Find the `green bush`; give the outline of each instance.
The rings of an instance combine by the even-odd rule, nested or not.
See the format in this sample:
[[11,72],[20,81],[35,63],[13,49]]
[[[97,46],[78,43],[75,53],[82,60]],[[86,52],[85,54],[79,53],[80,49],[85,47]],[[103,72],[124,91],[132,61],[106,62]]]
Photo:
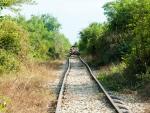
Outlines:
[[[97,63],[103,65],[108,65],[112,63],[124,62],[126,65],[126,67],[123,72],[116,72],[118,73],[122,73],[123,77],[124,78],[125,78],[127,82],[130,86],[139,87],[147,83],[146,82],[144,78],[145,78],[149,79],[150,69],[150,20],[150,13],[149,15],[150,7],[150,0],[118,0],[110,2],[109,2],[104,5],[104,12],[107,17],[108,22],[101,24],[97,23],[96,25],[95,23],[90,25],[85,29],[81,31],[80,36],[79,47],[81,52],[84,52],[86,56],[88,55],[93,57],[93,58],[96,62]],[[109,76],[105,77],[103,73],[102,78],[106,81],[111,84],[110,81],[108,81],[112,79],[114,81],[113,77],[120,76],[117,73],[117,76],[112,70],[110,75],[114,75],[115,74],[115,76]],[[115,83],[112,84],[118,84],[117,79],[116,79]],[[94,62],[92,61],[92,63],[96,63]],[[118,66],[117,69],[119,68]]]
[[28,49],[27,43],[28,44],[27,38],[28,40],[28,35],[26,31],[15,22],[9,19],[4,18],[1,22],[0,20],[0,73],[8,72],[12,71],[16,71],[19,70],[20,64],[21,61],[25,61],[27,55]]
[[65,36],[59,32],[60,26],[60,25],[57,20],[57,19],[49,15],[42,15],[40,16],[32,16],[32,18],[27,21],[25,19],[21,18],[20,17],[17,21],[22,24],[25,24],[25,29],[29,32],[30,52],[30,57],[35,59],[38,60],[42,60],[55,59],[64,57],[66,52],[68,51],[70,47],[70,43],[69,42]]
[[0,112],[3,113],[7,111],[8,110],[7,106],[11,103],[11,99],[5,96],[1,96],[0,94],[0,102],[1,100],[0,105]]
[[[132,81],[133,83],[138,84],[138,82],[141,82],[145,76],[147,76],[146,72],[147,73],[150,73],[150,69],[149,71],[150,65],[150,32],[150,27],[149,29],[150,23],[150,15],[146,13],[144,14],[140,13],[142,12],[140,10],[138,15],[142,17],[143,18],[139,18],[137,17],[139,16],[135,16],[136,20],[138,18],[138,21],[135,23],[137,24],[135,28],[134,29],[134,35],[132,43],[132,50],[131,54],[130,54],[125,57],[125,61],[127,65],[126,74],[128,79]],[[150,7],[149,5],[146,5],[142,6],[144,2],[140,3],[141,7],[142,7],[143,7],[145,12],[148,11],[149,11]],[[150,1],[143,0],[146,2],[144,4],[150,4]]]
[[27,32],[23,29],[22,28],[21,26],[17,25],[17,23],[11,20],[7,19],[4,18],[0,23],[0,49],[3,49],[14,54],[22,56],[22,57],[26,55],[27,51],[27,41],[28,37],[26,36],[28,36]]
[[108,75],[105,73],[101,74],[100,74],[98,78],[102,84],[107,88],[105,89],[108,89],[112,91],[120,91],[124,89],[126,85],[126,81],[124,77],[124,76],[119,73],[115,73]]
[[0,50],[0,71],[1,75],[3,73],[9,73],[11,71],[16,71],[14,72],[18,71],[20,64],[19,60],[17,60],[16,56],[13,54],[4,50]]
[[127,67],[125,70],[125,74],[128,80],[129,80],[135,84],[140,81],[141,81],[143,77],[149,73],[150,73],[150,68],[149,70],[150,66],[150,62],[149,57],[150,59],[150,54],[146,54],[144,53],[140,55],[135,55],[137,54],[133,52],[133,53],[126,57],[128,58],[124,59],[125,63],[126,61]]
[[121,63],[117,65],[114,65],[113,63],[109,69],[109,70],[101,72],[100,73],[98,77],[99,81],[108,89],[114,91],[120,91],[127,87],[127,82],[125,76],[123,74],[125,67],[126,69],[126,65],[125,63]]

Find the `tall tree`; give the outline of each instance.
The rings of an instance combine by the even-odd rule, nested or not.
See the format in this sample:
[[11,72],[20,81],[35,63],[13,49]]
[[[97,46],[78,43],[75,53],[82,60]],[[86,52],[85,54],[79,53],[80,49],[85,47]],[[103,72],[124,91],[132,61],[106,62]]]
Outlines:
[[47,14],[45,14],[41,16],[41,20],[43,20],[44,25],[47,29],[49,31],[58,31],[59,30],[61,25],[59,23],[56,18],[51,16]]

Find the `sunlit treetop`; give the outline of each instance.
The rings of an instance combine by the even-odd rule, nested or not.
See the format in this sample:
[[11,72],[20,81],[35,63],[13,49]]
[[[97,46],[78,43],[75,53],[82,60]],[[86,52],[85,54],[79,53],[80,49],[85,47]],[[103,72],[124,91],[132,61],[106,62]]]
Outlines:
[[14,8],[14,6],[20,6],[22,4],[31,4],[36,3],[32,0],[0,0],[0,10],[5,9],[3,8],[17,9],[19,8]]

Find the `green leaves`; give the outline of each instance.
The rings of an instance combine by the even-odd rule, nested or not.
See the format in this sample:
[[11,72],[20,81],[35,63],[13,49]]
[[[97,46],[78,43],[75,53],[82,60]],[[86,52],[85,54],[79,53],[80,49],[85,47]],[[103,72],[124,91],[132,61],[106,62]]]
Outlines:
[[27,43],[28,35],[26,31],[15,22],[9,19],[5,18],[0,23],[0,73],[14,71],[18,71],[19,69],[19,65],[21,61],[23,61],[26,56],[27,52]]
[[49,15],[48,15],[44,14],[46,15],[36,16],[32,16],[32,18],[26,22],[25,22],[27,27],[25,28],[28,30],[30,34],[30,39],[29,37],[30,43],[30,48],[31,56],[38,59],[53,59],[64,57],[64,56],[68,49],[69,51],[70,44],[69,42],[63,34],[59,33],[60,25],[57,20],[57,19]]
[[13,72],[17,72],[20,68],[19,69],[20,64],[20,60],[19,62],[20,59],[17,59],[16,55],[15,55],[12,53],[5,50],[1,50],[0,48],[0,74],[5,73],[9,73],[13,71]]
[[103,33],[103,25],[101,24],[95,23],[93,23],[88,26],[90,27],[88,27],[82,31],[80,33],[80,39],[81,39],[79,44],[80,50],[85,50],[83,49],[87,50],[86,53],[88,54],[92,54],[93,56],[97,54],[95,54],[96,47],[96,43],[97,41]]
[[100,64],[108,64],[112,62],[118,62],[122,61],[126,63],[127,66],[125,70],[125,74],[129,80],[135,83],[139,77],[136,76],[139,75],[146,75],[147,70],[149,74],[150,60],[149,61],[150,56],[150,1],[148,0],[117,0],[113,2],[108,2],[108,3],[104,5],[104,10],[108,20],[106,24],[102,24],[101,26],[97,27],[97,25],[91,25],[85,29],[80,33],[80,41],[79,45],[81,51],[85,51],[86,55],[91,55],[94,60],[99,61]]
[[6,8],[10,9],[11,11],[18,12],[20,10],[18,6],[21,6],[23,4],[34,4],[36,3],[32,0],[0,0],[0,11]]
[[42,22],[43,21],[45,28],[47,28],[48,31],[53,31],[57,32],[60,28],[61,25],[58,23],[57,19],[47,14],[43,14],[41,17]]
[[0,6],[3,7],[9,7],[13,5],[19,5],[25,3],[34,3],[33,0],[1,0],[0,2]]
[[10,98],[3,96],[0,95],[0,112],[6,112],[7,110],[8,103],[9,105],[11,101]]
[[31,58],[35,60],[45,60],[61,58],[65,56],[65,55],[68,51],[70,47],[70,43],[69,42],[63,34],[59,33],[60,24],[58,22],[54,17],[47,15],[46,14],[46,18],[43,18],[43,16],[34,16],[30,19],[28,21],[23,17],[16,18],[6,17],[2,18],[0,22],[0,73],[10,72],[15,71],[15,72],[19,70],[20,68],[20,64],[25,62],[28,58]]
[[25,30],[24,30],[13,21],[8,19],[5,19],[7,20],[2,20],[4,21],[0,22],[0,49],[3,49],[7,51],[12,52],[15,54],[19,55],[20,53],[20,56],[23,52],[26,53],[26,51],[27,47],[25,46],[27,42],[27,34]]

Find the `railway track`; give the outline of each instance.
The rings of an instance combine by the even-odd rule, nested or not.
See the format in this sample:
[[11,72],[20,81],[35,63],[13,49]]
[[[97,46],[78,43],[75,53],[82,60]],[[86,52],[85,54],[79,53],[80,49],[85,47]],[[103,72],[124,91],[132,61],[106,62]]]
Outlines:
[[107,92],[101,84],[96,78],[93,74],[90,68],[86,62],[80,57],[69,57],[67,63],[68,67],[65,73],[60,90],[58,97],[55,113],[131,113],[122,101],[121,99]]

